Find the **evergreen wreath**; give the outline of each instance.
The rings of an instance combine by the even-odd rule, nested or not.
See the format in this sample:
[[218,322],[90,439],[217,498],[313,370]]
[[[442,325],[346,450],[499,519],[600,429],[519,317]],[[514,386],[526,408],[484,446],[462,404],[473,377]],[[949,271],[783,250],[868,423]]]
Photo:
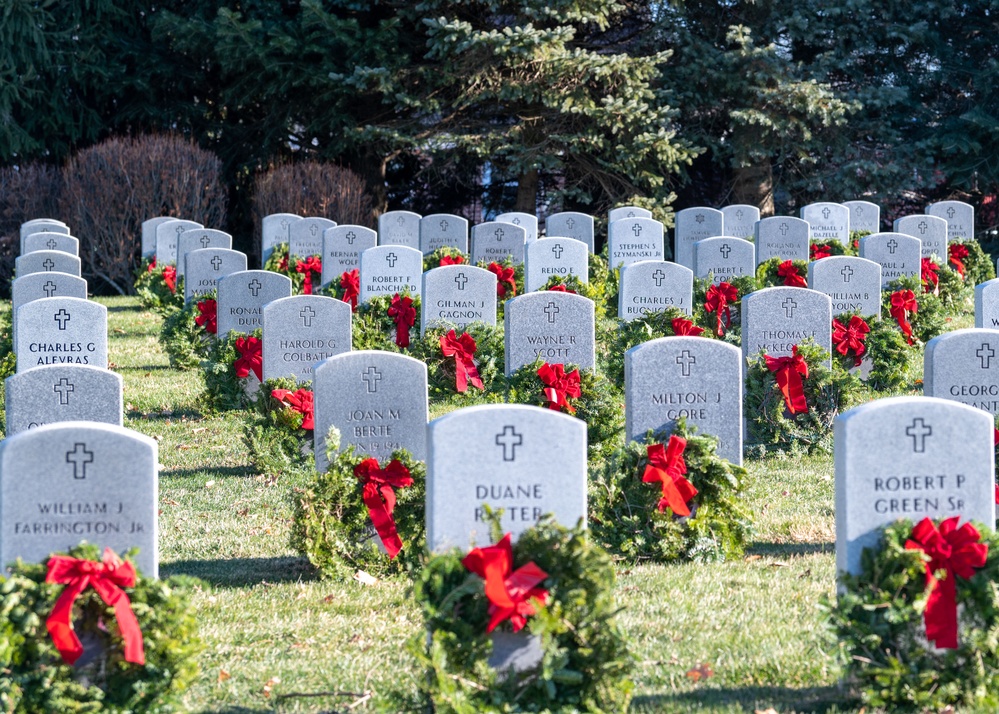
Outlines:
[[[568,406],[559,409],[587,422],[589,463],[602,460],[619,447],[623,431],[623,395],[611,381],[591,370],[579,369],[576,365],[566,364],[561,366],[567,376],[578,370],[580,397],[568,397]],[[514,372],[508,379],[506,399],[507,403],[519,403],[551,408],[544,392],[545,385],[538,371],[547,363],[539,357],[533,364],[525,365]]]
[[906,549],[906,541],[913,536],[913,522],[901,519],[885,527],[879,547],[863,549],[860,574],[844,574],[840,579],[842,590],[837,598],[825,598],[823,604],[838,655],[852,684],[859,689],[866,704],[890,711],[946,711],[950,706],[971,707],[983,711],[999,708],[999,616],[996,584],[999,580],[999,537],[990,528],[978,527],[982,542],[988,546],[987,562],[969,579],[955,578],[960,627],[958,649],[937,649],[926,642],[924,613],[927,603],[925,556],[920,550]]
[[182,370],[193,369],[209,356],[215,337],[217,326],[217,292],[213,290],[208,294],[198,297],[165,317],[158,340],[168,355],[171,367]]
[[745,469],[716,455],[718,440],[713,436],[697,434],[684,418],[679,418],[671,434],[687,440],[682,455],[686,470],[685,477],[697,491],[690,504],[690,516],[681,517],[668,508],[664,511],[659,508],[661,493],[658,484],[643,482],[643,472],[649,462],[648,445],[669,443],[671,432],[648,432],[644,440],[630,442],[611,457],[589,483],[589,522],[594,539],[609,551],[633,562],[667,562],[681,560],[704,562],[739,559],[743,554],[746,540],[752,529],[750,513],[743,500],[747,474]]
[[151,309],[162,314],[167,314],[176,309],[182,308],[184,304],[184,289],[183,278],[176,275],[176,268],[173,264],[158,265],[155,258],[150,261],[144,260],[135,274],[134,288],[144,307]]
[[996,267],[991,257],[983,251],[980,243],[976,240],[954,240],[949,243],[948,250],[948,264],[955,269],[969,287],[973,287],[996,277]]
[[262,341],[262,330],[258,329],[248,334],[232,332],[226,337],[214,341],[206,359],[201,362],[206,388],[205,400],[210,411],[244,410],[250,406],[259,377],[252,368],[245,377],[237,376],[237,361],[244,369],[247,363],[237,346],[241,345],[248,346],[252,340]]
[[859,255],[859,242],[864,237],[872,234],[872,231],[866,230],[851,230],[849,234],[849,247],[853,251],[850,255]]
[[802,260],[787,260],[777,257],[772,257],[757,266],[756,276],[757,280],[757,289],[769,287],[807,287],[808,263]]
[[[916,361],[921,367],[922,353],[918,346],[910,346],[892,318],[875,319],[871,316],[862,316],[857,312],[840,313],[835,319],[846,327],[854,317],[861,317],[865,320],[870,331],[866,334],[864,359],[870,361],[870,370],[864,382],[871,389],[878,391],[894,391],[904,386],[912,384],[918,372]],[[837,351],[834,338],[833,359],[840,369],[848,372],[856,365],[852,353],[844,355]]]
[[[272,476],[293,472],[306,472],[311,474],[314,469],[314,444],[311,381],[299,385],[293,377],[266,380],[252,400],[245,427],[245,437],[256,472]],[[297,407],[288,403],[295,402]]]
[[750,359],[747,370],[744,409],[748,425],[748,441],[758,445],[757,451],[797,454],[819,451],[832,452],[832,426],[836,415],[858,402],[860,391],[859,379],[837,367],[831,370],[824,364],[829,354],[810,338],[797,345],[798,353],[807,365],[808,376],[801,379],[807,411],[789,415],[784,397],[776,381],[776,373],[769,370],[761,353]]
[[675,336],[674,321],[681,321],[677,325],[685,325],[689,322],[696,332],[700,329],[699,337],[714,338],[713,332],[693,323],[692,318],[681,309],[675,306],[669,306],[663,310],[646,313],[630,321],[620,321],[607,357],[607,375],[621,389],[624,385],[624,354],[631,348],[660,337]]
[[[356,453],[352,445],[338,454],[339,435],[332,431],[328,439],[329,467],[325,473],[316,474],[311,482],[303,488],[293,488],[293,521],[290,540],[291,547],[308,558],[310,562],[326,576],[349,579],[359,570],[381,577],[419,568],[425,549],[425,465],[403,450],[393,452],[392,457],[408,469],[413,484],[394,491],[396,502],[392,516],[403,547],[393,559],[380,546],[381,541],[373,526],[369,510],[363,499],[364,485],[354,471],[368,456]],[[388,460],[379,464],[383,467],[392,462]]]
[[381,350],[393,352],[402,352],[410,348],[397,345],[397,326],[395,321],[388,313],[395,297],[412,298],[412,306],[415,310],[415,321],[409,332],[410,340],[414,340],[418,336],[420,327],[421,301],[420,296],[412,297],[407,289],[394,295],[379,295],[364,303],[360,302],[352,320],[352,350]]
[[[428,674],[419,685],[435,711],[471,713],[529,711],[562,712],[626,712],[630,702],[634,683],[628,678],[634,663],[624,634],[615,616],[620,610],[614,599],[615,572],[610,557],[597,545],[584,527],[565,529],[547,518],[522,533],[512,547],[512,571],[532,562],[547,575],[539,586],[547,591],[547,605],[536,607],[526,622],[525,631],[540,639],[542,661],[536,669],[500,674],[487,663],[493,649],[491,636],[486,632],[490,619],[489,603],[484,591],[484,580],[465,568],[461,551],[431,556],[414,583],[414,595],[423,612],[427,630],[411,638],[408,648]],[[501,540],[498,520],[493,521],[494,542]]]
[[[717,286],[712,281],[712,275],[705,279],[694,278],[693,319],[695,323],[716,337],[741,348],[741,302],[743,297],[759,289],[758,281],[755,276],[738,276],[725,281]],[[727,303],[730,325],[723,315],[721,321],[722,335],[718,335],[718,312],[708,312],[707,307],[708,295],[714,287],[718,288],[725,283],[734,287],[736,291],[736,300]]]
[[[476,404],[502,402],[505,386],[503,362],[505,352],[504,333],[501,327],[476,322],[462,328],[438,327],[429,328],[423,337],[413,342],[411,355],[427,364],[429,397],[431,405],[448,405],[455,408]],[[458,392],[456,386],[456,361],[454,357],[444,356],[440,341],[452,328],[458,338],[467,333],[474,341],[476,346],[474,361],[477,373],[483,384],[483,389],[476,388],[469,380],[466,392]]]
[[468,254],[453,246],[444,246],[423,257],[423,271],[426,272],[432,269],[448,265],[465,264],[470,264],[470,259]]
[[882,291],[882,318],[898,325],[897,319],[892,316],[892,295],[899,291],[912,290],[918,306],[917,312],[910,312],[907,319],[911,326],[914,338],[924,343],[945,331],[949,318],[939,297],[931,292],[923,292],[921,278],[914,276],[902,276],[890,282]]
[[336,298],[342,301],[351,303],[352,307],[352,311],[356,314],[359,302],[359,294],[355,293],[351,295],[344,285],[344,275],[354,281],[359,292],[359,269],[355,268],[351,270],[342,272],[340,275],[334,277],[325,287],[315,290],[314,293],[321,294]]
[[810,261],[820,260],[825,257],[842,256],[853,256],[857,255],[857,250],[852,247],[852,244],[845,244],[836,239],[826,239],[822,240],[811,241],[809,248],[809,255]]
[[[46,583],[47,566],[43,563],[29,564],[18,560],[6,575],[0,577],[0,681],[0,707],[13,714],[64,714],[68,712],[111,712],[122,714],[186,712],[180,696],[198,676],[197,656],[204,647],[198,637],[196,612],[190,602],[190,593],[200,585],[196,579],[180,576],[157,581],[137,573],[134,587],[127,588],[127,595],[143,636],[145,665],[132,664],[124,660],[122,640],[113,608],[106,604],[92,587],[78,595],[72,609],[74,630],[88,641],[98,640],[100,650],[92,661],[75,667],[64,663],[44,624],[66,586]],[[60,555],[100,562],[97,546],[83,543]],[[126,560],[135,553],[124,553]]]
[[524,293],[524,267],[522,263],[516,264],[508,257],[502,261],[480,261],[477,266],[488,270],[497,275],[497,323],[503,324],[505,317],[505,305],[506,301]]
[[938,297],[943,308],[949,315],[955,316],[967,308],[972,294],[970,287],[965,282],[957,271],[951,268],[948,263],[937,256],[928,259],[924,257],[921,261],[921,281],[923,294],[931,293]]
[[540,291],[549,291],[553,290],[573,293],[587,298],[594,302],[595,322],[598,324],[607,319],[607,310],[605,297],[602,291],[606,286],[606,281],[598,281],[594,283],[584,283],[574,273],[563,276],[551,276],[541,288]]

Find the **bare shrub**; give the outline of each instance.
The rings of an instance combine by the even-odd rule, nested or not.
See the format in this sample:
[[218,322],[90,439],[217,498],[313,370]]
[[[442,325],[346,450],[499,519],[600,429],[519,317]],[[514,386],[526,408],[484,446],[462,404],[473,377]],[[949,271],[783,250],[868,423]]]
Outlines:
[[193,220],[213,228],[225,228],[228,195],[221,176],[221,162],[215,155],[200,148],[190,140],[174,135],[149,135],[132,138],[112,138],[77,153],[62,170],[63,184],[59,207],[74,235],[79,238],[83,277],[92,282],[98,278],[106,288],[122,294],[132,292],[133,275],[141,257],[141,223],[147,219],[162,215]]
[[66,221],[59,215],[57,198],[60,190],[60,173],[58,168],[40,163],[32,163],[17,167],[0,168],[0,292],[4,298],[9,297],[9,283],[14,271],[14,262],[19,253],[20,245],[20,225],[26,221],[38,218],[54,218]]

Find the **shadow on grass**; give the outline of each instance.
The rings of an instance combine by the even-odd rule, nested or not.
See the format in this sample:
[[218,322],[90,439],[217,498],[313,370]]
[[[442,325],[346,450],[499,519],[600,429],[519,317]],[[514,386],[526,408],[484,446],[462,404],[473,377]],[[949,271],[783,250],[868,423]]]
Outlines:
[[735,710],[741,709],[746,712],[762,711],[772,707],[779,707],[781,711],[820,714],[832,712],[841,712],[855,708],[859,702],[852,700],[845,691],[835,686],[796,689],[788,687],[758,687],[700,688],[685,692],[639,696],[634,698],[630,712],[697,711],[702,708],[725,706]]
[[251,586],[265,582],[272,584],[315,580],[319,576],[306,558],[289,556],[266,558],[245,558],[210,560],[183,560],[160,564],[160,576],[186,575],[199,578],[217,587],[235,588]]
[[830,553],[835,553],[835,544],[830,542],[814,543],[778,543],[754,542],[746,550],[747,554],[788,557]]
[[210,475],[213,477],[248,477],[257,475],[255,471],[249,466],[237,466],[219,467],[210,466],[203,468],[168,469],[160,471],[160,478],[183,478],[200,475]]

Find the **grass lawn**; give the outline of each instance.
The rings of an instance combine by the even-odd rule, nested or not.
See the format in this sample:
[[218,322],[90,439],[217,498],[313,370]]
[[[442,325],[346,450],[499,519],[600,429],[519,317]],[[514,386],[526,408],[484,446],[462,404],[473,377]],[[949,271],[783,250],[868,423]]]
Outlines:
[[[403,580],[388,580],[369,585],[324,581],[288,546],[293,478],[255,475],[242,440],[242,415],[203,416],[200,407],[201,373],[172,370],[157,341],[161,319],[130,298],[99,299],[109,307],[110,359],[125,381],[126,426],[158,439],[160,451],[160,554],[162,575],[190,574],[206,583],[194,600],[206,646],[200,662],[202,675],[186,699],[194,712],[342,712],[365,691],[372,696],[351,711],[394,710],[392,693],[413,694],[419,673],[403,645],[421,634],[421,621]],[[618,589],[623,621],[637,656],[635,712],[751,712],[755,710],[857,712],[860,706],[839,683],[839,671],[825,633],[818,599],[834,590],[833,464],[831,456],[747,462],[750,478],[748,499],[756,520],[753,541],[744,561],[716,564],[621,566]],[[686,673],[706,664],[713,675],[696,682]]]

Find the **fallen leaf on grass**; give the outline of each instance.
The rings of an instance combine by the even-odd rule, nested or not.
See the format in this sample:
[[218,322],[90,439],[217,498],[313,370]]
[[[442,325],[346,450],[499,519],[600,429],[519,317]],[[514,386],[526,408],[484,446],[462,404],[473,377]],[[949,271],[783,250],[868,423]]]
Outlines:
[[701,663],[701,664],[685,673],[685,676],[692,681],[696,682],[713,676],[713,670],[710,663]]
[[745,561],[750,562],[748,561],[753,561],[761,559],[762,556],[758,554],[754,554],[746,556]]
[[179,450],[188,450],[192,447],[186,444],[179,444],[175,447]]
[[166,505],[176,506],[180,505],[179,502],[173,499],[163,498],[160,502]]
[[265,698],[269,698],[275,686],[280,683],[280,678],[276,677],[271,677],[265,684],[263,688],[263,695]]
[[199,427],[192,430],[192,434],[196,434],[207,430],[207,427]]
[[326,604],[332,604],[336,602],[336,598],[335,595],[331,594],[323,598],[323,602]]
[[223,669],[219,669],[218,682],[221,683],[231,678],[230,673]]
[[114,328],[114,330],[113,330],[115,334],[126,334],[125,330],[118,328]]

